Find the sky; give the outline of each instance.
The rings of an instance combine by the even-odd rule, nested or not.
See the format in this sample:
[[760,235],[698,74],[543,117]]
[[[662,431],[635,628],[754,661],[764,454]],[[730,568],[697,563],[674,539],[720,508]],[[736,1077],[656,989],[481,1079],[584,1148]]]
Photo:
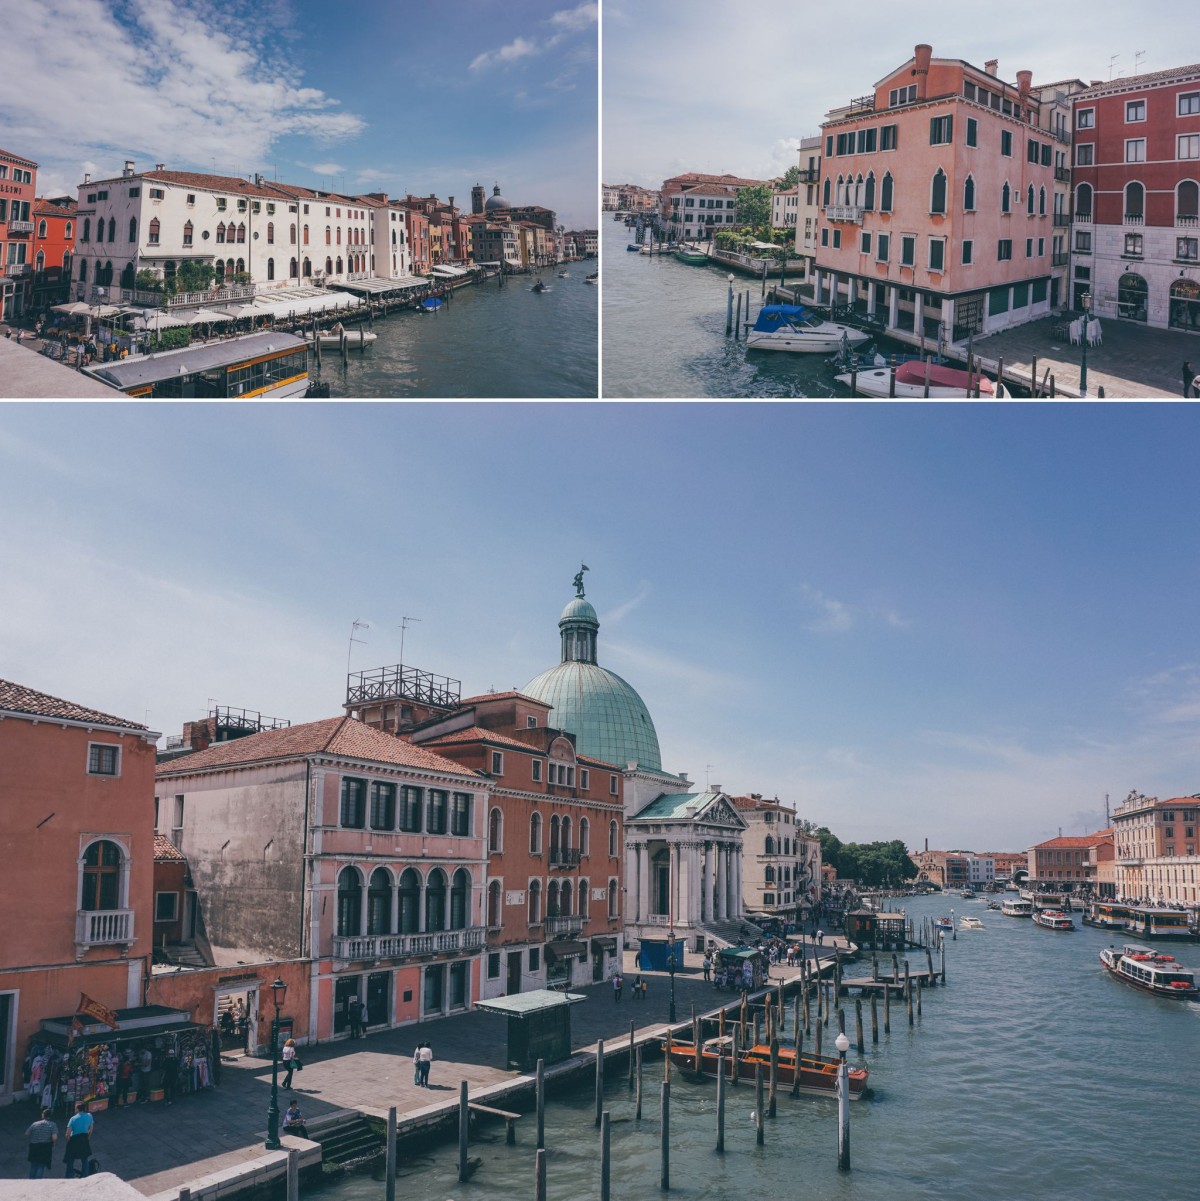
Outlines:
[[914,5],[882,0],[861,0],[849,21],[837,4],[795,4],[753,9],[721,0],[692,0],[682,7],[662,0],[605,0],[603,7],[603,171],[605,183],[659,187],[665,178],[687,171],[772,179],[797,164],[799,139],[818,134],[825,112],[873,91],[876,83],[910,58],[917,43],[930,43],[935,57],[963,59],[979,67],[995,57],[1001,79],[1014,83],[1017,70],[1031,69],[1035,85],[1079,77],[1086,82],[1186,65],[1200,58],[1193,34],[1197,27],[1194,0],[1153,0],[1141,5],[1121,0],[1089,0],[1085,3],[1047,4],[1040,0],[1009,0],[999,5],[946,0],[924,0]]
[[471,186],[481,182],[490,194],[496,182],[513,205],[538,204],[555,210],[566,228],[595,228],[597,204],[597,3],[568,0],[470,0],[454,5],[397,0],[358,0],[354,5],[316,0],[40,0],[12,11],[4,20],[5,85],[0,90],[0,147],[38,162],[40,195],[75,195],[86,171],[95,179],[119,175],[127,158],[144,170],[161,161],[172,169],[269,178],[334,191],[451,196],[469,212]]
[[1051,836],[1091,832],[1132,789],[1164,798],[1199,792],[1200,676],[1195,597],[1200,589],[1200,493],[1192,485],[1200,420],[1195,406],[1163,404],[490,404],[158,405],[154,404],[0,404],[0,677],[175,734],[215,703],[301,722],[339,714],[347,672],[394,664],[403,662],[461,681],[463,695],[521,687],[560,658],[557,621],[580,563],[600,620],[599,661],[636,687],[657,725],[664,768],[730,792],[775,795],[846,841],[902,838],[911,849],[1022,850]]

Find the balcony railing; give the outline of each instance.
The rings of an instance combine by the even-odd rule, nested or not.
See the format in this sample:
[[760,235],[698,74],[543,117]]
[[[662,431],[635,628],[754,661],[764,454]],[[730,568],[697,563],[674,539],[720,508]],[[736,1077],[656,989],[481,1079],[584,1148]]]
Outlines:
[[484,927],[469,927],[464,929],[411,934],[395,934],[356,936],[335,936],[332,940],[332,957],[344,960],[404,959],[410,956],[468,952],[484,946],[486,931]]
[[847,205],[828,205],[825,210],[826,218],[831,221],[840,221],[861,224],[863,217],[864,210],[861,206]]
[[1052,260],[1053,267],[1058,267],[1067,266],[1069,259],[1069,253],[1054,253]]
[[[1071,218],[1068,214],[1056,211],[1053,215],[1053,225],[1056,227],[1068,227],[1071,222]],[[1078,213],[1076,216],[1077,221],[1082,218]]]
[[547,935],[558,935],[581,930],[587,919],[583,916],[569,915],[555,915],[544,918],[544,927]]
[[168,308],[194,307],[234,300],[252,301],[256,294],[256,286],[252,284],[223,287],[207,291],[178,293],[168,298],[167,303]]
[[803,168],[799,170],[798,182],[803,183],[817,183],[820,179],[820,169],[816,168]]
[[1126,213],[1123,217],[1123,223],[1127,226],[1135,226],[1139,227],[1144,226],[1145,221],[1144,214],[1134,214]]
[[1200,219],[1195,215],[1185,215],[1177,214],[1175,220],[1176,227],[1187,228],[1196,228],[1200,223]]
[[5,265],[5,273],[10,276],[19,276],[29,274],[31,270],[30,264],[26,263],[9,263]]
[[1054,174],[1056,181],[1065,182],[1070,180],[1070,168],[1063,166],[1057,166],[1054,170]]
[[117,944],[131,944],[134,940],[134,911],[130,909],[114,910],[86,910],[77,912],[76,945],[83,948]]
[[1076,224],[1091,224],[1093,220],[1093,215],[1091,211],[1081,212],[1076,211],[1071,219]]
[[571,867],[578,866],[581,860],[581,854],[579,848],[570,848],[560,847],[550,849],[548,861],[550,867]]
[[10,234],[25,234],[33,232],[34,227],[32,221],[20,220],[9,220],[7,224],[7,229]]
[[673,923],[669,914],[652,914],[646,915],[645,924],[657,926],[669,926]]

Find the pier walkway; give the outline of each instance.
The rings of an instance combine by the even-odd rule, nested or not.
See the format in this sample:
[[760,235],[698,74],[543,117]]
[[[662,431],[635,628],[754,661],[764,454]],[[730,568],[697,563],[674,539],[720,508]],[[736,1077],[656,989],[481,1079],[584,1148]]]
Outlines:
[[[477,1011],[302,1049],[305,1070],[295,1076],[293,1089],[281,1094],[281,1111],[294,1094],[309,1122],[345,1109],[385,1118],[391,1105],[397,1106],[400,1132],[433,1123],[457,1105],[459,1081],[468,1080],[472,1101],[514,1108],[496,1100],[529,1077],[506,1067],[507,1026],[502,1017]],[[283,1154],[263,1151],[272,1066],[267,1059],[249,1057],[223,1062],[220,1088],[187,1095],[171,1106],[155,1103],[98,1112],[91,1144],[102,1169],[131,1183],[145,1196],[175,1197],[179,1188],[213,1175],[231,1180],[256,1169],[266,1155],[282,1162]],[[632,952],[625,953],[626,985],[621,1001],[614,1001],[611,981],[577,988],[588,1000],[572,1007],[572,1059],[546,1068],[548,1092],[558,1077],[578,1071],[581,1056],[586,1066],[602,1037],[609,1055],[628,1055],[629,1023],[636,1022],[636,1042],[656,1042],[668,1020],[670,982],[665,972],[641,972],[649,987],[645,1001],[633,1001],[631,985],[637,970]],[[692,1004],[701,1016],[738,1003],[741,993],[717,989],[702,979],[701,957],[689,952],[675,979],[678,1026],[690,1022]],[[24,1130],[37,1116],[32,1103],[19,1103],[0,1109],[0,1180],[23,1179],[27,1173]],[[434,1057],[428,1090],[414,1086],[411,1056],[417,1040],[430,1042]],[[772,967],[772,984],[799,979],[801,968]],[[61,1176],[62,1118],[54,1172]],[[831,939],[826,938],[824,965],[832,964]],[[518,1125],[518,1142],[529,1136]]]

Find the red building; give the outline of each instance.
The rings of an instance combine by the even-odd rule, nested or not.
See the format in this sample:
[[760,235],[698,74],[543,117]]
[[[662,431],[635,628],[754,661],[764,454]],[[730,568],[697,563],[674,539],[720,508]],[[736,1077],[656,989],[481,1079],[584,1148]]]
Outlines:
[[427,274],[432,265],[430,234],[430,220],[427,214],[417,208],[407,206],[401,202],[396,202],[403,211],[408,239],[413,275]]
[[74,252],[76,221],[76,202],[73,197],[37,198],[34,203],[33,216],[35,227],[31,303],[36,311],[68,300],[71,278],[71,264]]
[[1196,332],[1200,331],[1200,64],[1100,83],[1074,96],[1074,234],[1073,303],[1078,308],[1090,293],[1095,315]]
[[17,318],[29,307],[30,279],[33,267],[33,208],[36,196],[36,163],[0,148],[0,318],[7,321]]

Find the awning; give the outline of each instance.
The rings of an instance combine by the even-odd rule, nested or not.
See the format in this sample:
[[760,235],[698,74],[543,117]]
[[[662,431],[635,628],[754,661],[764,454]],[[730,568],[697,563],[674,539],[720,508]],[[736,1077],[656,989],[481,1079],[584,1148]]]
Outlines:
[[545,954],[548,962],[552,962],[558,959],[580,958],[586,955],[587,947],[585,943],[574,940],[558,940],[545,943]]
[[597,949],[615,953],[617,949],[617,941],[615,937],[607,936],[592,937],[592,943],[593,949]]
[[502,1014],[510,1017],[523,1018],[552,1009],[588,1000],[585,995],[546,989],[540,989],[501,997],[475,1001],[475,1009]]

